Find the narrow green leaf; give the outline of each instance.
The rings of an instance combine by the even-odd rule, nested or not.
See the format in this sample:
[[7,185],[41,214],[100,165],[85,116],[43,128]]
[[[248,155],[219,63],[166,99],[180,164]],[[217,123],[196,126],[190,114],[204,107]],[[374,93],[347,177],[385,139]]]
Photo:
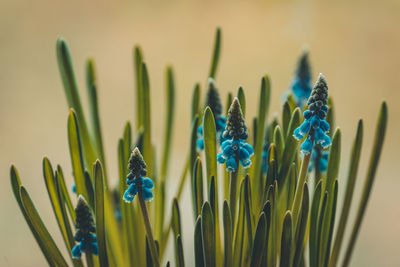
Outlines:
[[282,231],[281,246],[280,267],[291,267],[291,258],[293,245],[292,222],[291,212],[287,211],[284,218]]
[[266,219],[266,235],[264,241],[264,250],[262,254],[261,266],[267,266],[268,259],[269,243],[270,232],[271,224],[272,212],[271,203],[270,201],[266,201],[263,207],[262,211],[265,215]]
[[320,249],[321,248],[321,244],[323,241],[323,236],[322,232],[323,222],[326,217],[326,211],[328,198],[328,194],[325,190],[325,192],[323,195],[322,203],[321,203],[318,214],[317,224],[316,233],[317,233],[316,238],[316,251],[315,255],[312,255],[313,259],[315,257],[316,259],[315,261],[316,265],[314,266],[320,266],[321,262],[321,259],[323,254]]
[[137,124],[136,129],[138,130],[143,127],[143,92],[141,80],[141,74],[143,58],[142,52],[139,46],[135,46],[133,54],[134,68],[136,84],[136,120]]
[[277,157],[279,163],[281,162],[285,145],[284,144],[284,140],[283,135],[281,129],[279,125],[278,124],[275,128],[274,133],[274,137],[273,141],[275,145],[276,149]]
[[71,217],[72,221],[75,221],[75,214],[74,207],[73,207],[71,199],[66,186],[62,168],[61,167],[60,165],[57,165],[57,171],[60,178],[59,181],[60,179],[59,189],[62,191],[64,200],[66,203],[68,210],[69,213]]
[[288,129],[291,117],[291,109],[288,100],[286,100],[283,106],[282,117],[282,128],[284,136],[287,136],[288,134]]
[[243,179],[240,185],[239,204],[239,210],[237,220],[236,222],[232,222],[232,225],[235,225],[234,243],[233,252],[233,266],[238,267],[236,266],[240,266],[243,259],[243,249],[245,226],[245,217],[244,188],[244,181]]
[[[195,189],[194,183],[195,181],[195,174],[194,170],[196,162],[197,156],[198,158],[197,147],[197,132],[199,119],[197,115],[193,121],[191,131],[190,147],[189,156],[189,169],[191,177],[191,181],[192,197],[192,201],[194,209],[196,206],[196,201],[194,189]],[[197,216],[196,213],[195,216]]]
[[232,267],[233,265],[232,245],[233,241],[233,230],[232,219],[228,202],[225,200],[223,204],[223,215],[224,235],[224,261],[223,266],[226,267]]
[[88,203],[94,210],[94,190],[91,177],[88,171],[85,170],[84,174],[85,180],[85,185],[88,195]]
[[209,74],[209,78],[210,77],[215,79],[220,55],[221,47],[221,29],[219,28],[217,28],[215,38],[214,48],[213,53],[210,70]]
[[[295,246],[293,262],[293,267],[297,267],[301,265],[301,258],[303,255],[304,248],[305,244],[304,240],[305,240],[306,229],[308,221],[309,205],[309,193],[307,183],[304,183],[303,189],[302,202],[301,208],[299,216],[298,221],[296,224],[295,239]],[[314,231],[314,229],[311,230]]]
[[176,238],[176,245],[177,249],[176,258],[176,266],[179,267],[183,267],[185,266],[184,259],[183,247],[182,243],[182,239],[180,235],[179,234]]
[[[341,146],[341,132],[339,128],[337,128],[335,132],[332,140],[332,144],[329,153],[328,164],[326,176],[325,191],[327,191],[329,195],[333,190],[334,180],[338,178],[340,162]],[[333,196],[332,194],[332,198],[333,200]]]
[[332,208],[330,211],[331,215],[330,216],[331,221],[327,239],[326,244],[325,248],[324,246],[325,252],[324,265],[322,265],[326,267],[328,266],[330,254],[331,244],[334,229],[336,210],[337,201],[338,189],[338,182],[336,179],[334,183],[333,199],[333,203]]
[[94,166],[93,174],[94,174],[95,198],[95,207],[96,229],[96,233],[97,237],[98,247],[99,262],[101,267],[105,267],[109,266],[108,262],[106,242],[106,227],[104,215],[104,179],[102,167],[101,163],[97,160]]
[[57,59],[60,73],[63,83],[66,96],[68,103],[69,108],[75,110],[77,118],[77,122],[79,126],[82,142],[83,149],[85,153],[85,162],[87,166],[91,166],[91,165],[96,159],[96,155],[91,140],[90,135],[82,107],[75,76],[72,62],[69,50],[67,45],[65,41],[61,38],[57,40],[56,51],[57,49]]
[[[327,113],[326,120],[329,124],[331,129],[335,129],[335,124],[334,111],[334,109],[335,111],[333,102],[332,97],[329,97],[328,100],[328,108]],[[330,130],[329,135],[332,138],[334,132]]]
[[210,108],[206,107],[204,112],[203,119],[203,125],[205,156],[206,164],[207,186],[209,186],[210,182],[212,176],[217,177],[217,162],[216,157],[217,159],[216,136],[216,128],[213,114]]
[[195,204],[194,202],[195,213],[195,217],[197,217],[201,215],[201,211],[203,204],[204,200],[203,185],[203,181],[202,166],[200,158],[197,158],[194,170],[194,176],[193,176],[195,181],[193,182],[194,190],[193,188]]
[[265,212],[262,212],[259,218],[255,232],[252,246],[250,267],[260,267],[261,265],[263,253],[265,253],[265,240],[267,236],[267,230],[268,232],[267,225],[266,217],[264,213]]
[[196,83],[194,87],[193,93],[192,96],[192,103],[191,108],[192,106],[191,115],[191,123],[195,118],[195,117],[199,115],[200,97],[200,84],[198,83]]
[[381,104],[381,107],[376,128],[375,136],[369,165],[369,166],[361,198],[356,217],[348,245],[346,249],[345,257],[343,262],[343,266],[345,267],[349,265],[352,253],[361,225],[366,209],[372,188],[381,154],[385,137],[387,125],[388,115],[387,105],[385,101]]
[[53,239],[46,228],[37,211],[28,193],[24,187],[20,185],[20,198],[24,209],[28,219],[29,220],[33,230],[37,234],[33,234],[38,237],[36,238],[38,243],[46,257],[50,266],[68,266],[67,262],[66,262]]
[[259,181],[254,183],[255,193],[254,198],[255,202],[255,209],[259,210],[260,205],[262,205],[261,199],[263,191],[264,181],[258,177],[261,177],[262,165],[263,141],[264,137],[265,123],[269,107],[270,97],[270,82],[269,78],[266,74],[261,80],[261,84],[259,101],[259,105],[257,119],[257,128],[256,141],[254,149],[255,153],[254,158],[253,180],[254,179]]
[[347,178],[347,183],[345,195],[342,207],[342,210],[337,230],[330,260],[329,265],[331,267],[335,267],[337,263],[339,257],[340,249],[342,245],[345,230],[347,222],[352,200],[358,169],[360,160],[362,144],[363,136],[363,121],[359,119],[357,131],[355,139],[353,143],[350,160],[350,165]]
[[291,118],[288,128],[287,134],[285,138],[285,146],[283,154],[281,163],[279,167],[279,177],[278,184],[280,188],[284,184],[289,171],[292,164],[295,158],[297,150],[297,146],[298,142],[293,136],[293,131],[299,126],[300,122],[300,109],[296,108],[293,112]]
[[142,63],[141,70],[141,84],[143,96],[143,108],[142,112],[143,130],[144,135],[143,136],[143,148],[142,153],[145,161],[147,165],[148,175],[150,177],[152,177],[153,167],[153,156],[152,151],[153,149],[151,139],[152,135],[151,124],[150,87],[150,83],[147,68],[145,63]]
[[[243,87],[240,86],[237,93],[237,98],[238,96],[239,101],[242,111],[244,118],[246,115],[246,100],[245,93]],[[231,101],[228,105],[228,107],[231,105],[232,101],[231,99]]]
[[322,193],[322,180],[320,180],[317,185],[315,189],[311,206],[310,219],[310,223],[309,230],[310,228],[309,239],[309,253],[310,267],[317,267],[318,258],[317,257],[317,241],[318,237],[317,235],[318,217],[319,209],[321,201]]
[[194,233],[194,246],[195,266],[198,267],[204,267],[205,265],[204,260],[203,247],[202,234],[202,230],[201,225],[202,227],[202,221],[201,216],[198,216],[198,217],[195,224]]
[[74,177],[75,181],[76,189],[78,195],[83,195],[85,199],[90,199],[86,188],[85,179],[85,174],[83,153],[77,119],[75,112],[71,109],[69,113],[68,122],[68,135],[70,154],[71,158]]
[[172,209],[172,219],[173,217],[172,223],[172,227],[175,238],[176,239],[177,237],[182,235],[181,221],[180,212],[178,201],[175,197],[173,200]]
[[204,262],[206,267],[216,267],[216,247],[215,230],[213,216],[210,204],[207,202],[205,202],[202,209],[201,222],[202,241],[203,247]]
[[[103,144],[101,127],[99,111],[97,96],[97,86],[96,77],[93,59],[88,59],[86,66],[86,81],[88,92],[91,118],[93,134],[94,141],[98,156],[103,166],[104,177],[106,178],[105,172],[106,168],[105,159],[104,148]],[[105,180],[105,181],[107,185],[107,180]]]

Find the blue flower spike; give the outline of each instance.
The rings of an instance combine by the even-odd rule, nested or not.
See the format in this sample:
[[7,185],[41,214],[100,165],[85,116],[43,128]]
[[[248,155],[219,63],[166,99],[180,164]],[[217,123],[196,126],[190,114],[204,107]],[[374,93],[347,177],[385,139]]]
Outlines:
[[78,259],[82,257],[82,253],[90,253],[98,256],[98,249],[96,235],[94,234],[96,230],[92,213],[87,203],[82,195],[79,195],[77,205],[75,209],[76,217],[75,228],[76,226],[77,231],[74,237],[75,241],[80,242],[80,243],[74,246],[71,251],[72,257]]
[[325,150],[322,150],[322,148],[317,146],[312,151],[311,159],[308,170],[309,174],[314,168],[318,169],[319,172],[324,173],[326,172],[328,163],[329,152]]
[[146,168],[146,164],[138,148],[136,147],[131,154],[129,159],[128,168],[130,171],[127,177],[127,183],[129,186],[124,193],[123,200],[128,203],[132,202],[132,201],[137,194],[141,194],[141,195],[145,201],[151,201],[153,198],[153,192],[150,190],[154,188],[153,181],[149,178],[144,176],[147,174]]
[[304,138],[306,138],[301,146],[301,152],[305,155],[310,154],[315,144],[320,144],[323,149],[328,148],[331,144],[331,140],[327,133],[329,130],[329,123],[325,120],[328,108],[327,105],[328,93],[328,89],[325,77],[321,73],[318,79],[307,102],[308,108],[303,114],[305,118],[304,122],[294,131],[293,135],[297,140],[301,140]]
[[251,163],[251,157],[254,153],[252,146],[245,142],[248,137],[248,132],[238,98],[235,98],[232,103],[229,109],[228,113],[227,122],[225,130],[222,134],[222,138],[225,138],[221,145],[221,150],[222,152],[218,154],[217,159],[220,164],[226,164],[226,170],[229,172],[233,172],[237,171],[239,162],[244,168],[250,167]]
[[303,51],[301,56],[298,62],[297,68],[291,84],[289,90],[292,94],[297,106],[303,108],[305,105],[312,91],[311,67],[310,67],[308,55],[309,55],[307,47]]
[[[213,78],[209,78],[208,83],[209,85],[206,97],[206,102],[205,107],[209,106],[213,114],[216,126],[217,135],[219,135],[219,141],[221,145],[224,140],[221,133],[225,130],[226,122],[226,118],[222,114],[223,110],[220,97]],[[197,142],[197,149],[200,153],[204,148],[203,129],[202,125],[198,127],[197,134],[198,137]]]

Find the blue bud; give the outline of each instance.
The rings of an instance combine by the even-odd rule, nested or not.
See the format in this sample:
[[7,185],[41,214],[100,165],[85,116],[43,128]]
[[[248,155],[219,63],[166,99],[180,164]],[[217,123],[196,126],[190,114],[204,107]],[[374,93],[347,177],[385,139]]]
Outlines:
[[324,132],[328,132],[330,128],[330,127],[329,123],[325,120],[321,120],[320,122],[320,126],[321,128]]
[[149,178],[147,177],[143,179],[143,187],[145,187],[149,189],[153,189],[154,185],[153,181]]
[[97,242],[93,242],[91,245],[91,253],[95,255],[98,255],[98,247]]
[[300,132],[303,136],[307,134],[310,130],[311,126],[310,120],[308,119],[306,119],[298,128]]
[[316,129],[320,126],[320,122],[319,117],[318,119],[315,115],[313,118],[312,116],[311,122],[310,122],[313,128]]
[[238,166],[237,165],[236,161],[234,157],[230,157],[226,162],[226,169],[228,172],[232,172],[236,171]]
[[301,133],[299,128],[296,128],[293,134],[293,135],[295,138],[295,139],[299,140],[303,139],[305,135],[304,135]]
[[307,111],[304,111],[303,116],[306,118],[304,119],[309,119],[310,118],[312,114],[310,110],[305,110]]
[[244,150],[245,148],[251,157],[254,153],[253,147],[249,144],[247,143],[242,143]]
[[301,152],[306,155],[309,155],[307,154],[311,153],[311,152],[313,145],[313,143],[308,137],[303,143],[301,146]]
[[218,163],[222,164],[226,162],[226,160],[223,155],[223,153],[219,153],[217,156],[217,159]]
[[151,190],[145,187],[144,186],[142,193],[143,199],[146,201],[151,201],[153,198],[153,194]]
[[72,256],[72,258],[77,259],[81,258],[82,254],[80,246],[80,244],[78,244],[74,246],[71,252]]
[[238,157],[239,155],[239,160],[241,161],[245,161],[249,159],[250,157],[250,155],[246,149],[242,148],[240,148],[239,150]]
[[[222,152],[225,158],[231,157],[234,153],[234,145],[233,145],[229,143],[227,145],[226,144],[222,150]],[[227,141],[225,142],[223,143],[225,144],[227,142],[229,142]]]

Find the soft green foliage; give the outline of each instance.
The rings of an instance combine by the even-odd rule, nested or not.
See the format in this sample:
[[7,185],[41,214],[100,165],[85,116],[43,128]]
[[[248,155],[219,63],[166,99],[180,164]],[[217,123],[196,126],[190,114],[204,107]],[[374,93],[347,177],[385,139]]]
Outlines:
[[[186,129],[189,146],[181,166],[173,166],[182,170],[178,181],[171,181],[171,158],[175,157],[172,140],[175,126],[176,92],[173,68],[168,66],[165,73],[165,92],[164,133],[161,146],[155,146],[151,130],[152,122],[150,90],[150,78],[142,50],[137,45],[133,51],[133,73],[136,80],[135,89],[136,120],[133,129],[128,121],[114,151],[118,164],[118,175],[107,173],[101,129],[101,119],[97,98],[98,92],[94,61],[89,59],[86,65],[86,80],[90,120],[86,120],[69,50],[65,41],[61,39],[57,41],[57,58],[69,109],[67,127],[69,150],[73,174],[65,176],[60,165],[54,170],[48,157],[43,159],[43,177],[52,207],[64,244],[56,244],[19,177],[16,167],[11,165],[10,177],[14,197],[49,266],[85,266],[82,259],[72,259],[71,250],[76,243],[74,239],[76,214],[74,208],[78,195],[83,195],[94,214],[99,255],[86,255],[86,266],[170,266],[170,260],[174,260],[176,266],[214,267],[218,266],[231,267],[242,266],[261,267],[266,266],[297,267],[302,266],[319,267],[337,267],[344,256],[343,266],[349,265],[374,182],[386,132],[388,111],[385,101],[381,106],[366,179],[360,200],[354,200],[353,194],[356,188],[363,141],[363,123],[360,119],[351,152],[341,146],[341,139],[350,135],[334,128],[334,111],[331,97],[328,102],[327,120],[331,126],[332,144],[326,173],[308,173],[309,157],[301,157],[299,142],[293,136],[293,131],[303,122],[302,111],[295,103],[291,95],[282,103],[281,119],[268,117],[271,91],[270,77],[266,75],[262,77],[258,99],[246,99],[244,88],[233,89],[226,97],[225,114],[236,92],[250,132],[247,142],[255,149],[251,167],[247,168],[240,167],[232,174],[216,163],[220,145],[213,112],[209,106],[202,109],[200,83],[195,83],[191,100],[190,121],[179,129]],[[133,147],[139,147],[147,164],[147,175],[154,180],[154,200],[150,205],[143,202],[124,203],[123,194],[127,188],[128,160]],[[221,53],[222,33],[217,28],[209,76],[215,80]],[[181,198],[186,180],[190,179],[192,215],[182,208]],[[204,151],[196,151],[196,144],[199,126],[203,127]],[[254,118],[245,110],[249,103],[258,103],[257,113]],[[359,206],[352,228],[348,229],[351,207]],[[194,221],[193,233],[183,232],[184,225]],[[351,153],[349,165],[340,161],[345,153]],[[164,255],[168,244],[174,246],[174,255]],[[112,189],[109,177],[118,177],[118,186]],[[66,185],[76,184],[77,195],[72,194]],[[340,177],[340,169],[348,168],[347,177]],[[343,237],[346,231],[352,233],[346,245]],[[187,258],[188,249],[194,249],[194,259]],[[184,240],[191,241],[193,248],[184,247]],[[340,188],[338,182],[345,179],[346,189]],[[345,199],[341,208],[337,205],[339,197]],[[268,158],[263,157],[268,149]],[[61,247],[68,253],[60,252]]]

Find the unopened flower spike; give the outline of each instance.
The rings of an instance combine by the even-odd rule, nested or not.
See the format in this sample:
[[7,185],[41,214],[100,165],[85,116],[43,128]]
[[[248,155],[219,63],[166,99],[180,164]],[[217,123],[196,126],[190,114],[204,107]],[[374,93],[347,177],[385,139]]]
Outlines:
[[90,209],[83,196],[79,194],[77,205],[75,209],[76,217],[75,228],[76,226],[77,231],[74,237],[75,240],[80,243],[74,246],[71,253],[73,258],[81,258],[82,253],[90,253],[96,255],[98,254],[98,249],[96,235],[94,234],[96,230],[92,213]]
[[[213,114],[216,126],[216,131],[219,137],[220,145],[224,141],[222,137],[222,133],[225,128],[226,122],[226,118],[222,114],[223,110],[219,94],[217,89],[213,78],[209,78],[209,84],[208,91],[206,97],[206,102],[205,107],[209,106]],[[198,137],[197,142],[197,150],[200,151],[204,149],[203,129],[203,125],[200,125],[197,132]]]
[[245,141],[248,137],[248,133],[247,129],[241,108],[238,98],[235,98],[232,103],[230,107],[228,112],[227,123],[225,130],[221,136],[226,140],[222,143],[221,148],[222,152],[218,154],[218,162],[221,164],[226,163],[226,167],[227,171],[232,172],[236,171],[238,169],[238,165],[239,161],[243,167],[248,168],[251,164],[251,160],[250,158],[254,153],[252,146],[246,143]]
[[294,75],[288,91],[286,95],[292,94],[295,102],[298,107],[303,109],[311,93],[312,89],[311,68],[309,62],[308,54],[308,49],[304,49],[300,58],[298,62],[296,71]]
[[298,140],[302,140],[305,136],[306,138],[301,146],[302,153],[306,155],[310,154],[315,144],[319,144],[325,149],[331,145],[331,141],[330,137],[326,134],[329,130],[330,126],[326,120],[327,110],[328,89],[325,77],[321,73],[318,79],[307,102],[308,108],[303,114],[305,118],[304,122],[294,131],[293,136]]
[[147,174],[146,168],[146,164],[144,160],[142,155],[137,147],[136,147],[131,154],[129,159],[128,168],[130,172],[127,176],[127,184],[130,186],[126,190],[123,196],[124,201],[130,203],[134,198],[136,194],[142,194],[144,201],[151,201],[153,198],[153,194],[151,190],[154,186],[153,181],[149,178],[144,176]]

